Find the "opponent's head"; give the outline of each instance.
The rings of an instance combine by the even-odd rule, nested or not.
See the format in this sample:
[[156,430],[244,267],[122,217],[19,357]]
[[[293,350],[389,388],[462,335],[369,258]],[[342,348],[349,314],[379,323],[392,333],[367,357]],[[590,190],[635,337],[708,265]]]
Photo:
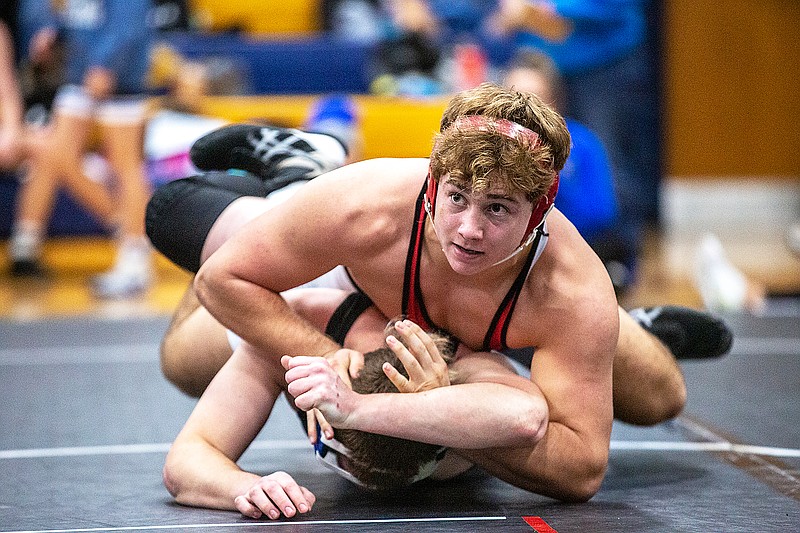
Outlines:
[[[443,453],[443,448],[439,446],[355,430],[347,430],[335,429],[336,440],[347,448],[347,456],[339,463],[364,486],[373,490],[382,491],[400,488],[408,485],[431,474]],[[399,392],[383,372],[383,363],[388,362],[407,378],[407,371],[391,349],[385,346],[379,349],[365,354],[365,363],[357,378],[352,380],[353,390],[362,394],[377,393],[395,393]],[[444,337],[432,335],[444,358],[449,361],[452,350]],[[390,333],[398,339],[402,338],[395,331]]]
[[563,167],[570,152],[570,136],[563,118],[534,95],[487,83],[458,94],[452,99],[444,112],[431,155],[426,207],[433,217],[438,183],[444,176],[461,187],[478,193],[497,187],[513,193],[520,192],[534,205],[523,244],[527,241],[535,229],[541,225],[554,200],[558,185],[558,173]]

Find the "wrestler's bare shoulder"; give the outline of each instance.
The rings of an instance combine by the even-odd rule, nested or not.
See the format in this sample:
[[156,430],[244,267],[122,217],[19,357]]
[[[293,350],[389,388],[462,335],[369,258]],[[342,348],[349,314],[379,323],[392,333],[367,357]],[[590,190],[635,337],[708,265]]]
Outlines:
[[368,248],[378,248],[390,246],[396,241],[405,240],[410,229],[416,202],[428,172],[428,160],[419,158],[398,159],[370,159],[345,166],[316,178],[298,192],[292,200],[298,210],[302,210],[305,220],[317,219],[324,227],[347,228],[346,234],[340,230],[337,240],[342,245],[357,243],[358,253],[368,253]]
[[[527,279],[514,315],[521,323],[536,324],[536,328],[526,330],[536,335],[536,339],[524,339],[517,335],[523,335],[523,331],[512,326],[508,339],[509,345],[526,345],[532,341],[539,345],[548,337],[568,331],[570,336],[580,335],[582,331],[606,331],[612,336],[617,328],[617,302],[613,287],[603,264],[570,222],[559,212],[554,210],[548,218],[549,238],[545,249]],[[564,328],[563,324],[570,324],[570,328]]]
[[[357,162],[341,167],[314,180],[314,182],[322,182],[332,187],[337,186],[351,189],[350,193],[358,193],[351,188],[356,186],[360,189],[371,192],[377,190],[400,190],[412,183],[417,183],[421,185],[428,172],[429,162],[428,158],[376,158]],[[412,194],[418,193],[420,189],[416,189]]]

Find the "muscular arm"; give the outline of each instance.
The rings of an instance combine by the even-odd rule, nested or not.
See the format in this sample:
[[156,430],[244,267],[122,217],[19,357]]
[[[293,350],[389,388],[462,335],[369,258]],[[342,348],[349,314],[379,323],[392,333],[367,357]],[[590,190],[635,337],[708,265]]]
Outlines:
[[[290,393],[295,394],[297,406],[306,410],[313,405],[335,419],[334,426],[345,429],[353,429],[446,446],[472,449],[507,446],[533,446],[541,438],[546,426],[548,411],[546,402],[537,387],[529,380],[516,374],[500,355],[481,353],[464,357],[453,365],[456,375],[463,374],[458,369],[465,369],[464,376],[469,382],[414,393],[396,394],[358,394],[341,390],[325,390],[317,385],[317,379],[325,373],[324,362],[320,362],[318,368],[310,368],[303,363],[307,358],[298,359],[294,371],[287,372]],[[306,384],[300,376],[309,375],[309,394],[303,395]],[[337,386],[329,380],[331,387]]]
[[[502,449],[460,450],[461,454],[503,480],[536,493],[567,501],[585,501],[592,497],[599,488],[607,466],[610,436],[613,417],[611,377],[612,361],[618,330],[616,314],[602,313],[599,305],[592,310],[592,306],[584,306],[583,316],[573,316],[569,333],[560,337],[553,345],[537,350],[532,363],[532,381],[539,386],[550,407],[550,415],[544,437],[534,446],[507,447]],[[553,331],[563,331],[563,327],[553,323]]]
[[[386,246],[385,235],[396,231],[394,224],[386,224],[380,212],[390,210],[373,198],[377,175],[391,173],[408,172],[408,163],[390,163],[375,160],[349,165],[313,180],[287,202],[275,207],[248,224],[227,241],[206,261],[196,277],[195,286],[199,299],[221,323],[264,352],[295,355],[320,355],[332,353],[340,347],[288,309],[278,293],[313,279],[340,264],[349,265],[384,254]],[[414,176],[424,176],[424,166],[417,165],[412,168]],[[395,201],[390,190],[382,201]]]
[[235,497],[244,493],[261,478],[257,475],[242,471],[235,463],[264,425],[281,390],[267,359],[253,356],[246,345],[241,345],[211,382],[170,449],[163,471],[165,485],[178,502],[187,505],[233,510]]

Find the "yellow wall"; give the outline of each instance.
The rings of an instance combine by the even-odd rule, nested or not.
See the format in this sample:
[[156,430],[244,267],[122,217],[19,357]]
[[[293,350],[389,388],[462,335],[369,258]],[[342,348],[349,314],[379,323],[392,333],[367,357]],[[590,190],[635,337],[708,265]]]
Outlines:
[[673,176],[768,176],[800,178],[800,3],[796,0],[727,0],[720,2],[712,0],[665,0],[665,60],[666,74],[665,97],[667,156],[667,174]]
[[218,31],[239,28],[249,33],[263,37],[282,37],[308,34],[319,30],[321,26],[320,7],[320,0],[190,0],[192,11],[197,23],[201,29]]
[[[447,100],[417,100],[363,95],[354,97],[360,116],[360,126],[364,142],[362,150],[364,158],[387,157],[427,157],[432,147],[433,134],[438,130],[439,121]],[[201,111],[205,114],[216,116],[235,122],[261,119],[277,124],[296,127],[303,124],[316,97],[310,95],[291,96],[214,97],[206,99]]]

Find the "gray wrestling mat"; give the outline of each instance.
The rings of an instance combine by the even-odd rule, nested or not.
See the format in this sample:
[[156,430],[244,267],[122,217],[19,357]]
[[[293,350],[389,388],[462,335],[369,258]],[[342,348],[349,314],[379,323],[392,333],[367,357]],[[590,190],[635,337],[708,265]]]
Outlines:
[[643,429],[617,424],[614,429],[610,465],[601,491],[587,504],[566,505],[522,491],[477,472],[447,483],[419,485],[405,493],[383,498],[369,495],[316,463],[294,414],[284,402],[241,463],[259,473],[285,469],[314,491],[318,499],[311,515],[277,522],[244,519],[237,514],[176,506],[161,484],[161,468],[168,447],[195,403],[174,389],[161,377],[157,356],[158,344],[166,326],[166,318],[116,321],[87,319],[52,320],[26,323],[0,322],[0,532],[21,531],[97,532],[102,531],[270,531],[315,532],[419,531],[620,532],[783,532],[800,531],[800,315],[795,304],[775,306],[766,317],[730,317],[737,335],[733,353],[720,361],[684,363],[690,398],[684,417],[658,427]]

